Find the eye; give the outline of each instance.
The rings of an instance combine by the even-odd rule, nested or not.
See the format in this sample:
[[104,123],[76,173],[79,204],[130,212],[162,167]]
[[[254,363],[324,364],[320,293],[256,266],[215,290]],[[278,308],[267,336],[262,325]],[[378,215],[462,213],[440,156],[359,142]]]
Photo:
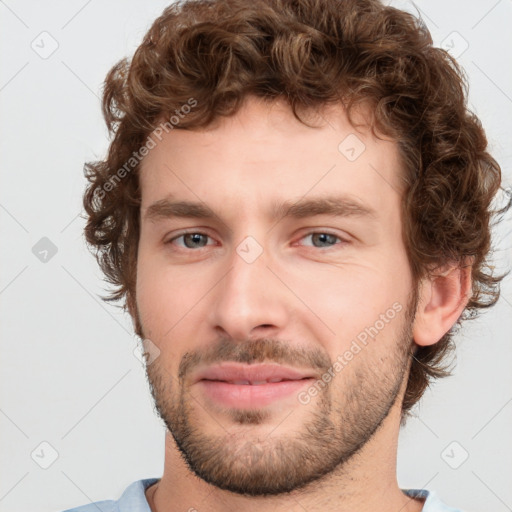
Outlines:
[[[307,234],[299,240],[304,240],[310,238],[313,248],[328,249],[337,245],[343,245],[349,243],[337,235],[328,232],[316,231]],[[185,232],[170,239],[164,244],[173,244],[178,240],[182,240],[184,244],[176,244],[183,249],[200,249],[208,246],[207,241],[210,237],[207,234],[199,232]],[[307,246],[311,244],[303,244]]]
[[[318,232],[311,232],[300,239],[303,240],[311,237],[311,240],[314,247],[321,248],[327,248],[327,249],[336,245],[340,245],[349,243],[338,236],[328,232],[316,231]],[[336,243],[336,239],[340,241],[340,243]],[[318,243],[320,245],[314,245]]]
[[170,244],[179,239],[183,239],[184,245],[180,245],[178,246],[183,247],[186,249],[195,249],[205,247],[206,244],[203,243],[210,237],[206,234],[199,232],[187,232],[169,239],[165,244]]

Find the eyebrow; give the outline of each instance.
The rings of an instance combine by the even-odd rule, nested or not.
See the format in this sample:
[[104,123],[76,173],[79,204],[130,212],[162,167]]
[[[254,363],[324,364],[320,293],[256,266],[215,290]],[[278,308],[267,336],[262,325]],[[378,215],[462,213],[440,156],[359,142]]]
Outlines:
[[[377,218],[377,212],[369,206],[364,204],[357,200],[347,196],[328,196],[308,199],[303,198],[296,201],[275,202],[270,209],[269,217],[273,219],[291,218],[300,219],[321,215],[329,215],[339,217],[362,217]],[[218,217],[205,203],[175,200],[166,198],[155,202],[148,207],[144,215],[144,220],[154,222],[165,219],[174,218],[213,219]]]

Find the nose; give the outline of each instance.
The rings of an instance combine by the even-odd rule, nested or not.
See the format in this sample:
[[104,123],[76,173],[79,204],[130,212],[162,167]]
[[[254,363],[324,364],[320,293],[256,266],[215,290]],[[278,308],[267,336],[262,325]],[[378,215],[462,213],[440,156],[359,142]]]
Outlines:
[[210,321],[217,333],[230,338],[241,341],[261,336],[274,336],[280,333],[286,325],[288,318],[289,310],[288,305],[291,300],[290,293],[284,284],[276,275],[276,270],[267,267],[268,260],[265,250],[253,261],[247,259],[245,253],[234,250],[228,263],[229,267],[224,276],[215,288],[212,297],[212,308],[210,312]]

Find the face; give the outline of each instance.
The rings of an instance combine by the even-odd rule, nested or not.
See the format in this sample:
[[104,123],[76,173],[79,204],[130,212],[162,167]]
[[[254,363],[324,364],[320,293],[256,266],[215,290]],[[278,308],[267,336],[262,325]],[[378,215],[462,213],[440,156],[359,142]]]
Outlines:
[[[374,138],[369,131],[357,132],[349,123],[341,107],[330,107],[315,119],[316,129],[300,123],[286,105],[249,98],[237,115],[225,118],[206,130],[174,130],[164,135],[142,164],[140,179],[142,190],[141,227],[138,254],[135,315],[150,352],[159,354],[146,369],[157,408],[189,468],[200,478],[220,488],[246,495],[275,495],[312,485],[337,469],[341,469],[368,443],[399,401],[410,363],[411,331],[416,299],[402,237],[400,213],[401,167],[395,143]],[[288,379],[271,384],[272,377]]]

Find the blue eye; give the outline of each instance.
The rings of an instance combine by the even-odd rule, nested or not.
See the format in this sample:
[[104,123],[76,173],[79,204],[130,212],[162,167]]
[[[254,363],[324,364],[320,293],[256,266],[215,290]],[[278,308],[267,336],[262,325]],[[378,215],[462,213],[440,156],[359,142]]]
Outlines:
[[[324,249],[328,249],[337,245],[342,245],[348,243],[347,241],[332,233],[320,231],[314,231],[303,236],[300,240],[303,240],[309,237],[311,237],[312,244],[303,244],[307,246],[311,245],[315,248]],[[183,243],[177,246],[183,249],[201,249],[211,244],[207,244],[207,240],[212,238],[207,235],[207,234],[199,232],[187,232],[176,236],[167,241],[166,244],[172,244],[177,240],[182,239]]]
[[[176,240],[183,239],[185,244],[185,248],[191,249],[204,247],[205,245],[201,244],[201,237],[204,242],[208,238],[210,238],[206,234],[198,232],[191,232],[189,233],[185,233],[181,235],[175,237],[169,240],[167,243],[171,243]],[[187,245],[187,239],[190,242]]]
[[304,239],[310,237],[315,247],[315,241],[321,244],[329,244],[327,245],[322,245],[318,248],[326,247],[327,248],[337,245],[335,240],[340,240],[341,242],[345,242],[341,238],[336,235],[326,232],[313,232],[306,235],[301,239]]

